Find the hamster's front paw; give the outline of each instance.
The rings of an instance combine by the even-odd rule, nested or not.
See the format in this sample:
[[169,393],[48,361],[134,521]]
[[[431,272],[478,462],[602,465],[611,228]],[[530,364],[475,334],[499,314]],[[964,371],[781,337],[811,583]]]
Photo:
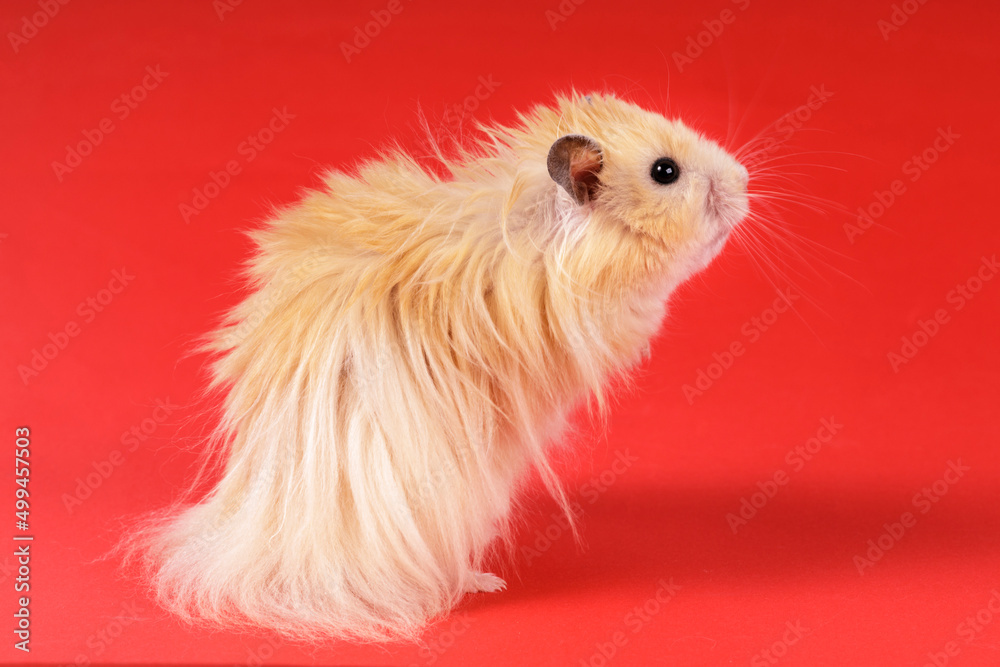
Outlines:
[[472,573],[470,582],[467,582],[465,589],[467,593],[486,592],[497,592],[506,589],[506,582],[502,579],[491,573]]

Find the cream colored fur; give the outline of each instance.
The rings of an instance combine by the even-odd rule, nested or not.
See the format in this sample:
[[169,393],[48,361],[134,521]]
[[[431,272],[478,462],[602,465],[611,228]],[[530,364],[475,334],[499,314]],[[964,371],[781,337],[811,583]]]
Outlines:
[[[186,618],[227,626],[256,625],[278,630],[289,637],[379,640],[415,637],[427,622],[447,612],[469,591],[500,589],[504,582],[484,572],[491,546],[509,536],[508,517],[523,475],[533,466],[559,501],[566,503],[546,455],[565,429],[568,411],[589,398],[603,406],[606,382],[638,361],[665,314],[665,301],[675,286],[708,263],[746,212],[746,171],[722,149],[682,125],[607,95],[570,96],[523,116],[517,127],[488,126],[479,146],[446,163],[448,177],[434,176],[399,151],[363,165],[356,174],[329,172],[323,186],[252,235],[258,248],[248,271],[253,291],[212,338],[214,384],[226,393],[214,456],[223,474],[207,498],[173,508],[150,521],[130,545],[143,554],[152,587],[163,605]],[[604,151],[599,190],[594,200],[580,206],[546,173],[546,156],[553,141],[570,132],[593,137]],[[650,164],[665,155],[681,164],[681,181],[667,186],[651,181]]]

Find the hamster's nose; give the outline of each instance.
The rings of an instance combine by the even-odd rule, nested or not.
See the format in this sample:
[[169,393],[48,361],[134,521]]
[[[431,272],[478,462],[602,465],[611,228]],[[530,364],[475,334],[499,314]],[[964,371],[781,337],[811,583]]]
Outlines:
[[738,171],[741,184],[742,183],[744,190],[747,188],[749,180],[749,173],[746,167],[742,164],[738,164]]

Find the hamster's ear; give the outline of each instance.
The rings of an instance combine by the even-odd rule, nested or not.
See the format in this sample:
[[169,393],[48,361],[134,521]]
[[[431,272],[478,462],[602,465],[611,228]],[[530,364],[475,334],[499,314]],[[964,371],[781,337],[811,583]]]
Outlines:
[[593,139],[583,135],[566,135],[555,141],[551,147],[547,159],[547,167],[550,177],[570,194],[580,205],[595,197],[599,186],[598,173],[602,170],[603,160],[601,146]]

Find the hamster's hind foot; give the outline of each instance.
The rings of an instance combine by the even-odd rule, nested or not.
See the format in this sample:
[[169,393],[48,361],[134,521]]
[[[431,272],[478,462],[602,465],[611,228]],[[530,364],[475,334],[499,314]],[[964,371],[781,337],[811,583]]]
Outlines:
[[503,591],[506,587],[506,581],[491,573],[473,573],[470,580],[466,585],[466,592],[470,593],[485,592],[489,593]]

